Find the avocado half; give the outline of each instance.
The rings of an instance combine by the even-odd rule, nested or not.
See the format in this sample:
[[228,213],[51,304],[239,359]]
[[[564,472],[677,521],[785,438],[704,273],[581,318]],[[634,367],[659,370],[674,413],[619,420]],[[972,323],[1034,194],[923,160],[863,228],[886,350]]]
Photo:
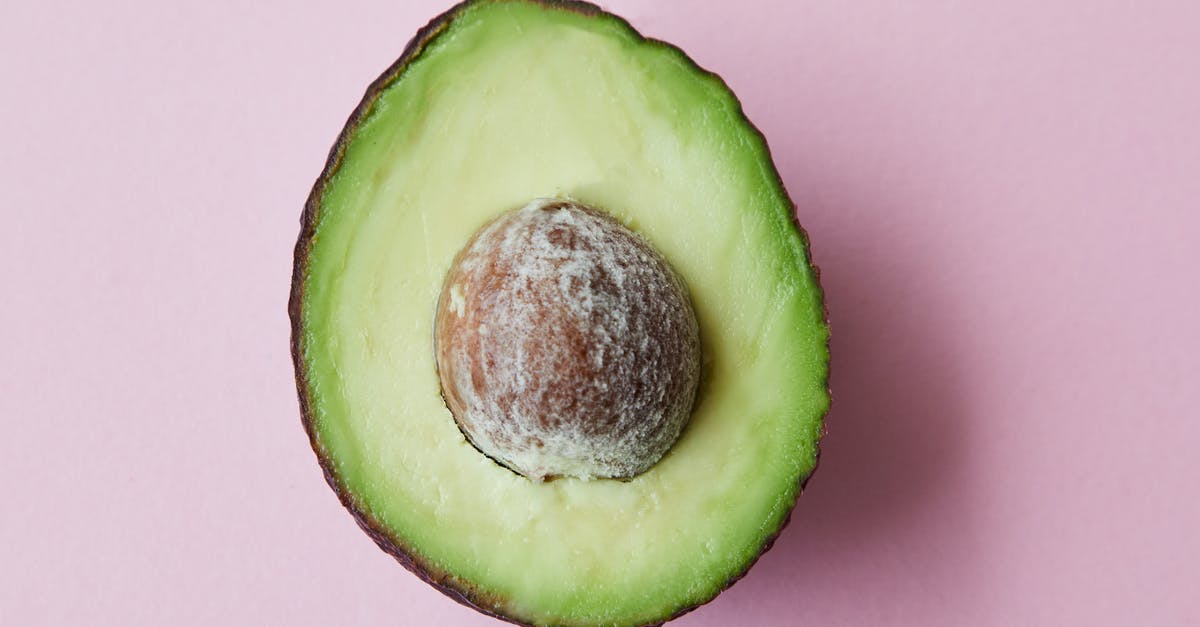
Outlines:
[[[828,404],[828,325],[816,266],[764,140],[721,78],[700,68],[676,47],[639,35],[627,22],[588,3],[541,0],[469,0],[453,7],[419,31],[396,62],[372,84],[340,135],[304,207],[291,291],[292,352],[304,425],[327,481],[367,534],[411,571],[460,603],[511,622],[534,625],[647,625],[660,623],[705,603],[742,576],[786,524],[797,496],[816,466]],[[703,357],[702,378],[689,425],[661,461],[631,480],[529,480],[493,462],[468,443],[442,399],[434,357],[432,321],[442,281],[456,254],[478,228],[501,213],[539,197],[571,198],[605,211],[653,243],[687,283],[699,326]]]

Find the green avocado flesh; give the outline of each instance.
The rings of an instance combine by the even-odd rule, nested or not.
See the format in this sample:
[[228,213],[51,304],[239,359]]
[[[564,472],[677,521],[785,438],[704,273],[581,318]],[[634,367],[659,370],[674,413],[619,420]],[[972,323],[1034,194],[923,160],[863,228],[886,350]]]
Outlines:
[[[765,144],[721,79],[699,69],[676,48],[643,39],[618,17],[526,1],[482,2],[459,6],[385,79],[361,116],[351,120],[309,204],[309,224],[298,249],[295,350],[309,434],[334,487],[388,549],[407,556],[440,587],[452,589],[486,611],[531,624],[632,625],[657,622],[711,598],[745,570],[784,523],[802,483],[814,468],[827,405],[827,330],[819,285]],[[433,317],[443,278],[459,250],[485,221],[538,197],[565,197],[607,211],[655,245],[687,283],[700,327],[704,366],[694,413],[681,438],[656,466],[629,481],[560,479],[538,484],[500,466],[468,444],[443,401],[433,356]]]

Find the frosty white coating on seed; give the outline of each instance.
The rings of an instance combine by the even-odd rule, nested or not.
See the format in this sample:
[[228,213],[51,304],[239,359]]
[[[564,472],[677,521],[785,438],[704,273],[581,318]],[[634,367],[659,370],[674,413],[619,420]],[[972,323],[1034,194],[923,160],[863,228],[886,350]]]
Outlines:
[[675,442],[690,416],[700,373],[698,326],[683,284],[664,259],[649,243],[604,213],[568,200],[540,199],[499,217],[478,231],[454,261],[443,287],[435,319],[435,352],[444,397],[461,430],[476,448],[514,471],[538,481],[565,475],[582,478],[630,478],[652,467]]

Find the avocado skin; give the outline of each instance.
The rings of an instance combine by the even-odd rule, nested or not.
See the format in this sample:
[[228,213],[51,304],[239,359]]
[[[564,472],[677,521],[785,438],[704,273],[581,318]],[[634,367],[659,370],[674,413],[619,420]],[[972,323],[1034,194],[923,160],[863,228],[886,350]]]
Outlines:
[[[347,121],[330,151],[324,168],[307,198],[301,218],[301,229],[294,250],[294,262],[288,309],[291,326],[290,345],[302,422],[326,481],[363,531],[383,550],[395,558],[402,566],[451,599],[484,614],[512,624],[536,627],[534,623],[526,622],[510,609],[506,600],[486,592],[422,559],[416,551],[390,535],[382,523],[357,503],[336,475],[333,461],[318,441],[303,358],[302,308],[304,283],[320,205],[327,184],[340,167],[347,145],[379,96],[406,71],[409,64],[467,7],[480,2],[500,1],[521,2],[615,20],[636,36],[640,43],[676,50],[696,72],[716,79],[728,89],[728,85],[716,74],[702,68],[683,51],[664,41],[643,36],[625,19],[605,11],[597,5],[581,0],[462,0],[423,26],[406,45],[400,57],[369,85],[364,96]],[[758,553],[739,574],[732,577],[711,597],[693,605],[680,608],[669,615],[638,627],[658,627],[707,603],[742,578],[772,546],[791,520],[791,510],[779,527],[767,537]],[[815,285],[820,295],[825,327],[830,329],[828,304],[820,280],[820,268],[813,262],[808,234],[797,220],[795,203],[788,194],[793,225],[803,241],[807,263],[812,270]],[[822,441],[827,432],[827,412],[822,418],[821,436],[816,444],[817,461],[809,475],[801,479],[798,498],[819,466]],[[761,131],[747,118],[739,103],[739,115],[751,131],[767,142]],[[771,174],[786,195],[786,189],[772,159]],[[832,404],[828,367],[824,386]]]

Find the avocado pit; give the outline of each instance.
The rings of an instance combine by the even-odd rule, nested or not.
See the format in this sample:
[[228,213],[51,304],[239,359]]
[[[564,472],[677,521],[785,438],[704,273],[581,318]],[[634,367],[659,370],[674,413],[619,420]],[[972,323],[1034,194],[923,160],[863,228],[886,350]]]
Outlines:
[[538,481],[561,476],[622,479],[634,477],[652,467],[675,442],[689,419],[699,379],[701,361],[697,322],[683,283],[663,257],[648,242],[605,213],[570,200],[540,199],[504,214],[481,228],[456,257],[443,285],[435,316],[435,353],[443,396],[460,429],[477,449],[517,473]]

